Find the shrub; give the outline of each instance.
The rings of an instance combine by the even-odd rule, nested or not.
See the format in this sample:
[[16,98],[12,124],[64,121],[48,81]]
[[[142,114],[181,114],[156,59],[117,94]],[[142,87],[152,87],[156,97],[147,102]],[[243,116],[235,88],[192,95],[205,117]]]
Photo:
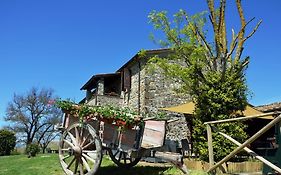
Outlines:
[[16,149],[15,149],[11,151],[11,155],[21,155],[23,153],[20,152]]
[[6,155],[10,155],[11,152],[14,148],[16,144],[16,137],[14,133],[10,131],[3,129],[1,130],[0,131],[0,154],[1,156]]
[[33,143],[28,145],[27,144],[26,150],[26,152],[30,158],[31,155],[31,157],[35,157],[37,153],[41,152],[40,151],[40,148],[38,144]]

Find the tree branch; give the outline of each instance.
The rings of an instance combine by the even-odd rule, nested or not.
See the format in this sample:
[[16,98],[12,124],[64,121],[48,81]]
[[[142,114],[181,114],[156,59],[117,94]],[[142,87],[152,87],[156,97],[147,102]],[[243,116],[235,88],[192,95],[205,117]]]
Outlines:
[[243,42],[245,31],[246,23],[242,7],[241,2],[241,0],[236,0],[236,5],[239,15],[241,24],[241,28],[238,34],[238,43],[236,51],[235,62],[239,61],[243,48],[244,40]]
[[262,22],[262,20],[260,20],[257,25],[256,25],[254,29],[247,37],[243,39],[244,41],[244,42],[248,39],[255,33]]

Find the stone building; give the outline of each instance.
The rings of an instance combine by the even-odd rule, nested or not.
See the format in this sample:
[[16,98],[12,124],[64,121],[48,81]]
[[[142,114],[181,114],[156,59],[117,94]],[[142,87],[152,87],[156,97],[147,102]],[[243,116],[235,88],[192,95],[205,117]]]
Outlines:
[[[92,105],[106,105],[106,104],[118,106],[125,106],[133,109],[140,114],[155,114],[160,108],[174,106],[187,102],[190,98],[187,96],[181,96],[174,92],[175,87],[177,87],[177,83],[165,78],[161,71],[151,72],[148,68],[148,59],[156,55],[160,57],[166,56],[172,52],[168,49],[159,49],[157,50],[149,50],[145,51],[145,56],[140,56],[140,54],[135,55],[115,72],[106,74],[98,74],[93,76],[85,83],[81,89],[86,91],[86,97],[82,102]],[[188,128],[187,117],[179,114],[175,114],[170,113],[171,119],[173,121],[168,124],[166,139],[179,142],[183,139],[190,140],[190,133]]]

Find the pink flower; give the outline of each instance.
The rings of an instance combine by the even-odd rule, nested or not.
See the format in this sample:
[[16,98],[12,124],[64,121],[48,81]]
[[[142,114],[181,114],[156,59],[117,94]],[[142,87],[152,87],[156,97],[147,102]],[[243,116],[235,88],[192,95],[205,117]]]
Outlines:
[[48,105],[52,105],[55,104],[56,101],[54,100],[49,100],[48,103]]

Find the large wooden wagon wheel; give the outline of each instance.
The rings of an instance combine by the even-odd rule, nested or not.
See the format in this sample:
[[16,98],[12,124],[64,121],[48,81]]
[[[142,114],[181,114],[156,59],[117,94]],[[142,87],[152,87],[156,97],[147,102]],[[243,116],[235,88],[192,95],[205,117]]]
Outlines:
[[90,175],[94,175],[97,171],[100,165],[102,158],[102,145],[99,137],[92,126],[88,124],[79,123],[75,123],[68,128],[64,131],[59,144],[59,157],[61,165],[65,173],[68,175],[78,174],[83,175],[83,174]]
[[114,163],[120,167],[125,168],[130,168],[136,165],[141,159],[141,151],[139,151],[137,155],[129,154],[127,152],[120,150],[122,149],[116,148],[111,148],[113,149],[108,149],[108,153],[111,159]]

